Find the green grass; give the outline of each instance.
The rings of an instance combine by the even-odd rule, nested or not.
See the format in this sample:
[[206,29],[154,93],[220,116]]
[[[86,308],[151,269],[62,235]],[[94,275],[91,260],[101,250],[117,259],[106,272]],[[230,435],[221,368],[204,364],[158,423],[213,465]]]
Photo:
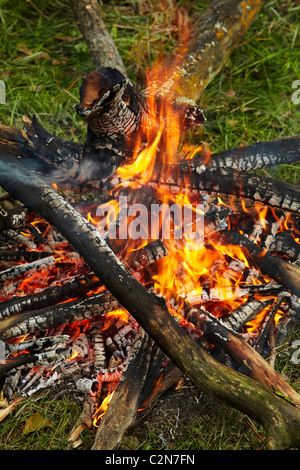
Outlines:
[[[66,395],[59,396],[51,391],[29,399],[25,399],[12,414],[1,423],[0,430],[0,450],[65,450],[69,448],[68,436],[82,410],[81,403]],[[90,449],[93,443],[94,437],[94,431],[86,431],[82,437],[82,448]],[[40,424],[40,427],[29,424],[32,418],[34,423]],[[42,420],[40,421],[36,418],[37,416]]]
[[[292,103],[292,83],[299,78],[299,24],[300,2],[293,0],[280,0],[268,2],[240,45],[231,55],[224,68],[204,92],[200,102],[208,121],[202,130],[190,132],[188,136],[193,142],[206,141],[214,153],[219,151],[242,145],[249,145],[258,140],[271,140],[299,133],[300,106]],[[0,78],[6,85],[6,105],[0,104],[1,123],[21,127],[23,115],[36,115],[43,126],[63,138],[83,141],[85,134],[85,125],[72,109],[78,101],[81,78],[94,69],[86,45],[76,25],[70,4],[62,0],[55,0],[46,3],[39,0],[20,1],[0,0]],[[237,449],[241,450],[261,447],[260,429],[242,414],[203,396],[193,389],[185,388],[166,396],[152,409],[141,414],[136,426],[125,434],[121,447],[125,449]],[[199,14],[209,2],[177,1],[146,1],[118,1],[103,2],[104,18],[122,56],[130,77],[134,80],[138,70],[150,66],[158,55],[166,55],[176,44],[176,5],[184,6],[190,16]],[[82,404],[70,397],[49,392],[25,401],[0,426],[0,449],[69,449],[67,437],[80,414]],[[278,356],[275,366],[292,384],[299,385],[299,368],[291,364],[289,351]],[[298,164],[266,169],[269,175],[298,184],[300,177],[300,168]],[[37,411],[53,425],[23,435],[26,420]],[[86,431],[81,434],[82,442],[79,449],[90,449],[95,436],[95,431]]]

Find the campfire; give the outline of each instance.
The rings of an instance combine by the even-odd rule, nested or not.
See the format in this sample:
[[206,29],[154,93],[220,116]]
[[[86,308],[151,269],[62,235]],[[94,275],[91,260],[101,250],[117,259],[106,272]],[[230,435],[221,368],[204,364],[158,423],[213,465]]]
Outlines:
[[[162,74],[160,63],[148,72],[145,90],[139,90],[117,70],[110,68],[98,69],[83,80],[76,112],[87,122],[88,136],[84,146],[61,141],[41,127],[37,121],[26,118],[22,141],[15,137],[22,159],[3,153],[1,157],[2,185],[8,192],[1,199],[1,269],[0,340],[5,343],[5,353],[0,370],[3,383],[3,397],[8,405],[50,387],[71,387],[84,402],[83,412],[70,437],[75,442],[84,427],[103,428],[109,408],[122,419],[114,444],[133,420],[136,414],[186,372],[162,348],[151,328],[151,314],[166,307],[173,325],[214,360],[277,390],[292,401],[299,400],[293,390],[268,368],[266,359],[272,364],[275,349],[299,316],[299,258],[300,254],[299,193],[294,187],[246,172],[263,166],[266,160],[272,161],[274,149],[279,153],[282,142],[256,144],[256,159],[248,158],[249,147],[217,155],[205,143],[195,146],[187,142],[186,133],[192,126],[201,126],[205,121],[204,112],[194,103],[176,94],[176,78],[180,69],[176,63]],[[138,284],[149,294],[148,301],[140,305],[141,315],[131,302]],[[101,276],[98,259],[91,260],[97,249],[108,252]],[[120,391],[125,383],[131,395],[127,418],[122,415],[126,401]],[[89,203],[89,193],[94,193],[94,201]],[[145,324],[141,321],[145,309]]]

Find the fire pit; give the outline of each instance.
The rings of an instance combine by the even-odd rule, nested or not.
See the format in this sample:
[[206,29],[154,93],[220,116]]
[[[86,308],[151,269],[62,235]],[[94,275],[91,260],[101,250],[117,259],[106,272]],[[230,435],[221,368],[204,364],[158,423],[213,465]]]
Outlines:
[[[265,426],[270,448],[295,446],[299,438],[299,396],[272,368],[272,358],[276,347],[299,318],[300,193],[298,187],[252,173],[256,169],[298,160],[299,137],[260,143],[216,154],[205,145],[186,144],[185,131],[205,123],[205,113],[193,102],[178,94],[182,55],[178,54],[179,62],[167,67],[159,63],[147,73],[145,89],[137,89],[124,74],[112,67],[100,68],[89,74],[82,82],[79,102],[74,108],[87,124],[87,138],[84,145],[63,141],[46,131],[36,119],[25,118],[23,132],[3,127],[6,142],[0,155],[0,184],[8,193],[2,197],[0,226],[2,246],[0,251],[1,271],[0,338],[4,355],[0,369],[4,398],[9,406],[52,386],[71,386],[84,400],[83,412],[70,437],[75,442],[84,427],[98,428],[94,449],[116,448],[123,434],[134,420],[138,410],[144,408],[185,374],[206,393],[221,399],[252,416]],[[289,428],[288,438],[277,437],[273,428],[274,408],[280,437]],[[95,194],[94,202],[82,202],[81,195]],[[262,413],[261,399],[266,407]]]

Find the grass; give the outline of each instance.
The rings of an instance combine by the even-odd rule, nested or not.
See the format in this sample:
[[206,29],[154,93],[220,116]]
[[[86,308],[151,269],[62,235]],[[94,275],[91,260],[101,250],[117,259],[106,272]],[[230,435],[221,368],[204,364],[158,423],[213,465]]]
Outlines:
[[[236,48],[220,73],[204,92],[200,102],[208,121],[202,130],[190,132],[188,136],[194,143],[205,140],[214,152],[242,145],[249,145],[258,140],[271,140],[299,133],[300,106],[292,103],[292,83],[299,78],[299,24],[300,2],[293,0],[269,1],[243,40],[243,44]],[[43,126],[63,138],[81,141],[85,138],[85,127],[72,108],[78,101],[81,78],[94,69],[86,45],[76,25],[70,4],[63,0],[55,0],[46,4],[40,0],[15,1],[0,0],[0,79],[6,84],[6,104],[0,104],[1,122],[7,125],[22,127],[22,115],[36,115]],[[261,447],[261,430],[244,415],[202,395],[187,383],[181,390],[170,392],[151,409],[141,413],[137,424],[125,434],[121,445],[122,449],[181,449],[185,450],[254,449]],[[102,2],[105,21],[118,47],[130,76],[134,81],[138,70],[152,65],[157,56],[167,54],[176,44],[176,27],[180,19],[176,7],[183,6],[190,16],[198,16],[209,2],[155,0],[143,1]],[[0,426],[0,449],[69,449],[67,437],[80,414],[82,404],[71,396],[51,391],[23,402]],[[289,349],[278,355],[275,366],[291,384],[299,385],[299,368],[291,363]],[[267,169],[270,176],[297,184],[300,178],[300,165],[294,164]],[[47,420],[48,425],[24,434],[24,425],[37,412]],[[90,449],[95,436],[94,431],[84,431],[79,449]],[[294,338],[298,339],[299,333],[294,331]]]

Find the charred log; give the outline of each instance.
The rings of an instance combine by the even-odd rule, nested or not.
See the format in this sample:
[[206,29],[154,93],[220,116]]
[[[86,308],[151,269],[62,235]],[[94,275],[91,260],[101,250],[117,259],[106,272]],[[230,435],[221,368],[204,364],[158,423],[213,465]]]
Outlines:
[[10,242],[17,243],[18,245],[22,245],[32,250],[36,250],[37,248],[36,243],[28,237],[22,233],[18,231],[11,229],[10,229],[3,231],[3,233],[2,234],[6,240]]
[[20,262],[24,261],[29,262],[33,262],[41,259],[46,257],[54,255],[55,254],[51,252],[33,251],[19,251],[1,250],[0,253],[0,260],[3,261],[7,261]]
[[55,262],[55,256],[48,256],[29,263],[18,265],[3,271],[0,274],[0,284],[2,284],[6,281],[10,279],[14,279],[19,277],[27,273],[34,271],[38,271],[38,270],[54,264]]
[[217,169],[222,168],[229,168],[233,170],[244,171],[249,171],[284,164],[290,164],[299,160],[300,148],[300,136],[292,136],[290,137],[264,142],[257,142],[251,145],[234,148],[227,151],[212,154],[209,159],[199,157],[195,157],[193,163],[196,167],[200,167],[204,162],[211,168]]
[[135,420],[137,412],[141,402],[140,395],[146,380],[150,362],[153,341],[142,329],[136,342],[125,372],[124,372],[111,400],[108,408],[100,423],[92,450],[112,450],[117,448],[124,433],[133,422]]
[[96,67],[105,67],[107,66],[116,68],[126,75],[126,70],[116,46],[105,25],[102,18],[102,14],[100,6],[95,0],[89,1],[91,0],[77,0],[71,2],[75,17],[79,25],[79,27],[86,42],[93,62]]
[[262,329],[258,338],[253,346],[256,351],[263,357],[267,357],[267,358],[271,355],[272,349],[274,345],[271,346],[270,343],[274,341],[275,317],[282,303],[283,303],[284,297],[280,295],[273,304],[268,314]]
[[[73,185],[77,185],[92,178],[94,186],[99,188],[100,182],[112,173],[124,160],[126,156],[124,141],[121,146],[104,135],[97,139],[93,130],[88,131],[88,135],[85,146],[69,141],[64,141],[51,134],[42,127],[35,118],[24,118],[24,130],[4,126],[0,126],[0,146],[9,153],[20,155],[35,165],[37,172],[42,169],[51,174],[53,180],[63,181]],[[288,138],[267,142],[259,142],[255,144],[211,155],[209,159],[198,155],[190,162],[182,161],[181,170],[188,172],[203,173],[204,163],[209,167],[219,171],[229,169],[229,172],[235,169],[245,171],[281,164],[289,164],[298,160],[299,136],[293,136]],[[134,98],[134,92],[125,99],[130,99],[137,112],[138,107],[141,106],[140,98]],[[229,178],[230,174],[228,172],[223,175]],[[177,175],[178,169],[174,168]],[[212,179],[214,173],[210,173]],[[97,175],[94,173],[97,168]]]
[[24,130],[21,130],[5,126],[0,126],[0,146],[8,152],[30,160],[30,164],[35,166],[38,171],[42,169],[51,173],[59,169],[59,176],[60,180],[67,180],[75,177],[78,169],[78,165],[82,157],[83,147],[81,144],[63,140],[50,133],[42,127],[35,117],[31,119],[24,117]]
[[290,231],[285,231],[277,234],[274,240],[270,244],[268,249],[270,252],[285,256],[289,259],[293,261],[299,260],[300,256],[300,244],[296,242],[294,237]]
[[73,108],[87,122],[87,137],[84,147],[84,154],[80,166],[79,176],[87,181],[100,180],[107,177],[131,154],[127,147],[126,141],[140,126],[145,110],[144,100],[140,93],[126,77],[116,69],[109,67],[105,67],[92,72],[84,79],[80,88],[80,103]]
[[28,351],[35,352],[47,349],[54,347],[58,344],[63,343],[67,343],[70,338],[68,335],[57,335],[52,337],[48,336],[46,337],[34,338],[28,341],[23,341],[19,343],[7,343],[6,348],[9,354],[14,354],[18,353],[22,351]]
[[256,300],[256,298],[248,300],[235,310],[231,312],[229,316],[223,319],[223,323],[229,328],[238,333],[244,325],[248,322],[255,318],[263,309],[269,306],[273,302],[271,298],[264,301],[260,300]]
[[56,348],[58,349],[32,354],[25,354],[21,356],[15,358],[7,359],[3,365],[0,365],[0,378],[7,375],[7,373],[14,369],[26,368],[31,369],[35,366],[38,365],[55,363],[57,361],[70,357],[71,353],[71,348]]
[[7,210],[0,208],[0,232],[3,231],[13,228],[16,228],[24,225],[25,224],[26,216],[26,210],[21,206],[15,208]]
[[292,212],[299,213],[300,209],[300,191],[298,186],[270,178],[239,172],[229,169],[212,170],[204,167],[195,166],[184,163],[181,168],[190,173],[190,188],[200,191],[205,191],[214,194],[234,195],[238,198],[242,197],[248,199],[258,201],[268,205]]

